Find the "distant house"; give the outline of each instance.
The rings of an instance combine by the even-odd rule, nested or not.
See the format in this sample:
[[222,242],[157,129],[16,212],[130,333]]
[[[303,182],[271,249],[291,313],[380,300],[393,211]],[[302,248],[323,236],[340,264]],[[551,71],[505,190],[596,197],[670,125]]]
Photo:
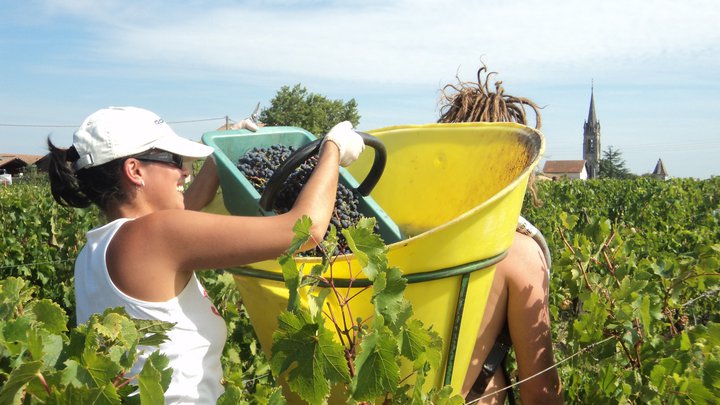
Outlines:
[[586,180],[588,178],[588,174],[585,160],[547,160],[543,168],[542,174],[553,179],[563,179],[561,178]]
[[6,153],[0,153],[0,176],[2,177],[0,180],[0,184],[5,185],[10,185],[13,181],[13,177],[18,177],[23,175],[27,170],[27,166],[36,166],[40,170],[47,171],[48,161],[47,156],[14,154]]
[[662,161],[662,159],[659,159],[652,173],[652,176],[662,180],[667,180],[665,179],[671,178],[670,177]]
[[14,175],[18,175],[26,170],[25,168],[29,166],[35,165],[42,170],[46,169],[47,163],[47,157],[40,155],[14,154],[0,154],[0,173]]

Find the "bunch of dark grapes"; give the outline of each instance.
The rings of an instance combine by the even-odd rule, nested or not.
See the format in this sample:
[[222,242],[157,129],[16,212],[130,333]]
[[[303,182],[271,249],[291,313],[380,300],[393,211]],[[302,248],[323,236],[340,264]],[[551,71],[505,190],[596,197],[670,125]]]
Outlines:
[[[239,160],[237,167],[254,186],[258,193],[262,194],[269,179],[284,160],[296,150],[292,146],[274,145],[267,148],[253,148],[247,151]],[[356,191],[340,183],[336,195],[335,208],[330,222],[338,229],[338,248],[330,254],[346,254],[351,252],[344,237],[339,231],[355,224],[363,215],[358,212],[359,206],[359,197]],[[291,209],[299,193],[309,178],[317,163],[317,156],[312,156],[290,174],[283,187],[277,194],[271,210],[279,214],[285,213]],[[323,256],[322,252],[318,247],[300,254],[302,256]],[[376,224],[376,233],[378,228]]]

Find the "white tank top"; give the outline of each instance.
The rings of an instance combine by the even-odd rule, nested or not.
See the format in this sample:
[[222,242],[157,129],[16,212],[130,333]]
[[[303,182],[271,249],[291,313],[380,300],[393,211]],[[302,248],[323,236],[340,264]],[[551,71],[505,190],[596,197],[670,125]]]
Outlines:
[[[122,225],[132,219],[119,219],[87,232],[87,243],[78,256],[75,267],[75,288],[77,324],[85,323],[93,313],[101,313],[107,308],[123,306],[131,317],[139,319],[151,319],[177,323],[168,333],[169,340],[159,346],[159,350],[169,357],[169,365],[173,370],[172,380],[165,394],[165,404],[214,404],[224,390],[221,384],[223,374],[220,360],[227,334],[225,322],[211,302],[205,290],[194,274],[182,292],[177,296],[165,302],[147,302],[130,297],[118,289],[110,278],[105,259],[109,243]],[[154,347],[138,348],[145,351],[132,369],[132,375],[139,373],[149,353],[158,349]]]

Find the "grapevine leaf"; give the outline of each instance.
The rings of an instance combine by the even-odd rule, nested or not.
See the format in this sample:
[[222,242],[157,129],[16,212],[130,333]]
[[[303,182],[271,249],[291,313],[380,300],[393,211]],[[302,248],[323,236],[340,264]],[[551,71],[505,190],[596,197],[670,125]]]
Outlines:
[[66,389],[59,393],[55,394],[54,403],[61,405],[90,404],[94,405],[107,404],[119,404],[122,402],[118,399],[114,401],[108,399],[104,392],[108,387],[102,388],[82,386],[83,387],[69,386]]
[[31,354],[34,360],[42,360],[45,365],[54,366],[61,354],[63,347],[63,341],[62,336],[55,334],[50,334],[33,326],[28,332],[27,338],[28,344],[28,350]]
[[342,232],[346,239],[349,247],[356,256],[363,269],[365,276],[372,282],[380,271],[384,271],[387,267],[387,248],[382,240],[378,235],[373,233],[373,228],[375,224],[375,218],[362,218],[356,225],[342,230]]
[[680,350],[685,351],[687,351],[691,349],[692,345],[688,333],[685,331],[683,331],[680,336]]
[[400,339],[400,353],[410,360],[415,361],[415,368],[419,369],[422,364],[426,362],[433,368],[440,367],[442,342],[440,335],[436,332],[430,329],[423,328],[423,324],[420,320],[412,319],[402,329]]
[[644,289],[648,283],[647,281],[643,280],[636,280],[631,277],[627,277],[622,280],[621,285],[619,289],[614,291],[613,295],[617,300],[631,302],[638,297],[639,297],[640,291]]
[[328,263],[323,261],[323,264],[316,264],[312,267],[308,277],[303,278],[301,285],[302,286],[313,284],[317,283],[317,279],[324,274],[328,267]]
[[312,221],[309,216],[304,215],[301,218],[297,220],[293,227],[294,235],[290,246],[286,252],[287,254],[291,255],[297,252],[303,244],[305,244],[309,239],[311,235],[310,232]]
[[64,386],[71,386],[69,385],[77,386],[83,383],[83,380],[88,381],[92,380],[88,377],[83,378],[83,375],[87,375],[81,365],[75,360],[66,360],[64,363],[64,367],[60,374],[60,383]]
[[299,293],[298,289],[300,284],[300,273],[296,263],[292,256],[289,254],[283,254],[278,261],[281,267],[282,272],[285,285],[288,290],[289,294],[287,309],[289,311],[293,311],[299,306],[300,302]]
[[664,387],[665,380],[668,375],[667,370],[662,365],[656,364],[652,369],[650,373],[650,380],[654,386],[660,390],[662,390]]
[[163,393],[169,387],[172,377],[173,369],[169,367],[169,358],[158,350],[151,353],[147,358],[146,362],[151,362],[156,370],[160,371],[161,375],[160,383],[163,390]]
[[434,405],[463,405],[465,402],[463,398],[459,395],[453,395],[453,390],[451,386],[445,386],[438,390],[434,388],[431,392],[431,403]]
[[378,274],[373,283],[373,297],[376,313],[383,316],[390,325],[395,325],[404,309],[409,305],[403,295],[406,288],[407,282],[398,268],[394,267],[384,272]]
[[608,397],[612,397],[612,393],[615,391],[617,384],[617,377],[614,372],[615,369],[613,365],[608,364],[604,367],[600,369],[599,384],[600,388]]
[[423,392],[422,388],[426,380],[427,370],[429,367],[426,363],[421,371],[416,374],[416,379],[413,388],[412,393],[411,404],[425,404],[426,396]]
[[592,292],[583,304],[583,308],[586,312],[582,313],[573,323],[573,328],[578,334],[578,341],[582,343],[586,343],[598,341],[603,338],[603,328],[609,315],[606,303],[602,301],[598,294]]
[[321,289],[317,296],[312,294],[308,294],[308,308],[310,312],[312,318],[318,323],[323,322],[323,316],[322,309],[326,298],[331,291],[330,287],[329,288]]
[[331,254],[337,248],[338,242],[337,228],[332,223],[329,225],[329,229],[325,236],[324,240],[320,243],[325,252],[329,252]]
[[133,319],[137,332],[141,336],[138,342],[138,345],[145,346],[157,346],[169,340],[168,333],[176,323],[173,323],[157,320]]
[[273,335],[271,367],[274,374],[279,375],[294,364],[295,368],[290,370],[288,381],[291,389],[307,401],[313,403],[318,403],[323,401],[330,391],[330,383],[337,382],[346,382],[350,380],[348,367],[344,355],[343,347],[333,340],[333,335],[321,324],[312,323],[312,318],[307,311],[297,311],[293,313],[285,311],[279,316],[278,329]]
[[647,337],[651,336],[652,328],[651,330],[651,325],[650,304],[650,296],[645,295],[642,297],[641,310],[640,312],[643,325],[643,329]]
[[216,402],[216,405],[234,405],[242,403],[243,397],[242,390],[238,387],[234,385],[230,385],[225,388],[224,393],[220,396]]
[[706,361],[703,368],[703,384],[707,387],[713,387],[716,389],[720,389],[720,361],[715,359],[711,359]]
[[352,382],[350,387],[352,398],[357,401],[369,401],[388,392],[394,391],[399,381],[399,366],[396,361],[397,349],[397,343],[388,328],[377,328],[365,337],[360,346],[360,352],[356,359],[356,375]]
[[67,326],[68,318],[63,309],[57,304],[47,299],[43,299],[35,302],[31,309],[36,321],[40,322],[45,329],[52,333],[58,333],[67,331]]
[[164,391],[161,385],[161,373],[155,366],[153,361],[149,358],[145,362],[142,369],[138,375],[138,385],[141,404],[146,405],[158,404],[164,402]]
[[119,364],[108,357],[92,352],[86,351],[83,356],[82,363],[85,369],[91,377],[95,386],[102,387],[106,384],[111,382],[120,372],[122,370]]
[[7,343],[16,342],[21,342],[25,343],[28,332],[32,326],[29,318],[27,317],[23,316],[18,318],[8,320],[3,331],[5,340]]
[[29,282],[21,278],[15,277],[8,277],[7,279],[0,281],[0,319],[9,319],[23,306],[32,299],[34,293],[35,287],[31,286]]
[[717,396],[704,386],[702,382],[698,379],[693,379],[689,381],[687,388],[687,394],[690,399],[695,403],[706,404],[712,404],[716,403]]
[[282,389],[280,387],[276,387],[272,392],[272,393],[268,398],[268,400],[267,405],[286,405],[287,402],[284,397],[282,393]]
[[711,323],[707,325],[707,331],[704,335],[708,342],[712,347],[716,347],[720,346],[720,323]]
[[13,400],[16,394],[31,380],[36,377],[43,364],[41,361],[32,361],[34,362],[23,363],[11,371],[9,376],[0,390],[0,404],[9,404],[14,402]]

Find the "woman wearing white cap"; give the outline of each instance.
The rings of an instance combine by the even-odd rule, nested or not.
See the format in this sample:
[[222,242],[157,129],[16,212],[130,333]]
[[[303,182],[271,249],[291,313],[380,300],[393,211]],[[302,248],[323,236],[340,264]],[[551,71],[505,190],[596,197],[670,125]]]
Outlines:
[[[316,168],[289,213],[267,217],[250,217],[215,215],[197,211],[209,203],[215,195],[219,183],[213,159],[207,160],[186,193],[182,192],[189,170],[186,162],[211,155],[213,148],[180,137],[159,117],[150,111],[133,107],[112,107],[97,111],[88,117],[74,134],[73,145],[67,149],[58,148],[47,139],[51,155],[50,174],[52,194],[60,204],[81,208],[94,204],[99,206],[109,223],[87,232],[87,243],[78,256],[75,267],[75,286],[77,323],[85,323],[92,313],[101,313],[107,308],[123,306],[133,318],[161,320],[176,323],[159,349],[169,357],[174,374],[166,395],[166,403],[214,403],[223,390],[220,358],[226,338],[226,327],[194,274],[195,270],[232,267],[277,257],[290,246],[293,235],[292,227],[299,218],[306,215],[312,219],[311,240],[321,241],[329,223],[335,200],[340,163],[345,166],[353,162],[364,149],[364,143],[348,121],[338,124],[325,137]],[[134,366],[133,372],[139,372],[142,361]]]

